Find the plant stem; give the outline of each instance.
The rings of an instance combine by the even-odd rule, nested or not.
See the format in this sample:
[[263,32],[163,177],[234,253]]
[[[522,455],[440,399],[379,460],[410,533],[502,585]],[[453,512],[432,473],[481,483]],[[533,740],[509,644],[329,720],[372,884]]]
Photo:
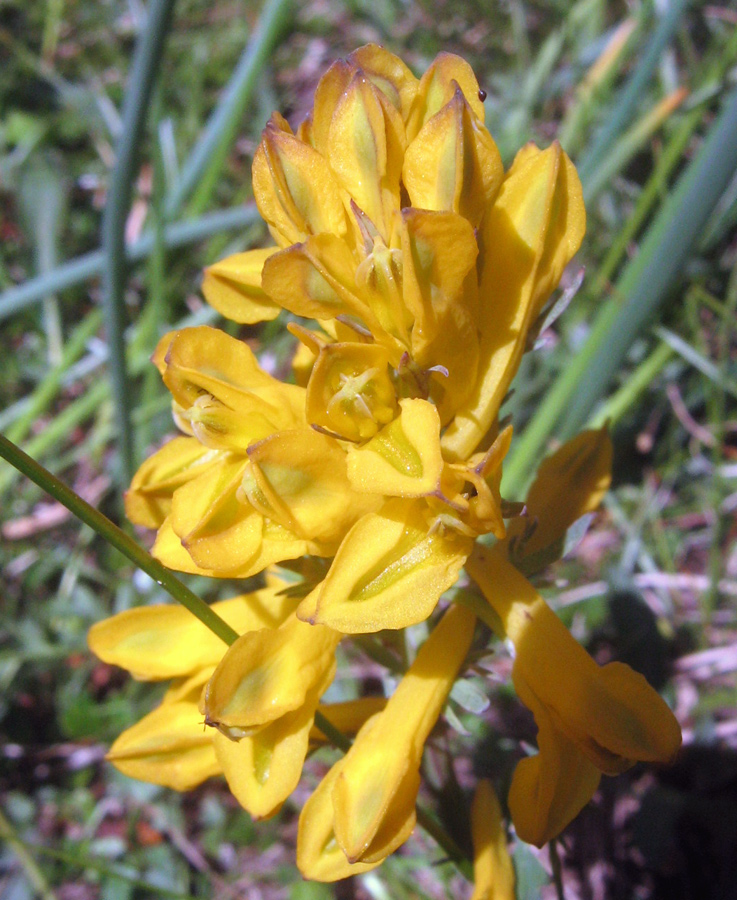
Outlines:
[[127,534],[101,513],[85,501],[52,474],[5,437],[0,434],[0,456],[20,471],[86,524],[160,585],[176,600],[184,606],[225,643],[231,645],[239,635],[200,598],[196,595],[157,560],[141,547]]
[[56,896],[47,883],[43,874],[23,843],[17,836],[11,824],[0,809],[0,836],[12,849],[16,855],[31,886],[36,894],[44,900],[56,900]]

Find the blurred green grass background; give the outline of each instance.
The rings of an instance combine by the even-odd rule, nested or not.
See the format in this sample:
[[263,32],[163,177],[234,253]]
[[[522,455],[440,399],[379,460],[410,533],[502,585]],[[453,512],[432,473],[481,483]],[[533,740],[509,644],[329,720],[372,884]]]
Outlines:
[[[508,165],[522,143],[560,140],[581,171],[589,218],[587,240],[562,284],[572,290],[586,267],[576,298],[526,358],[507,407],[518,434],[503,485],[505,497],[519,499],[528,473],[554,441],[589,423],[609,422],[615,443],[615,484],[602,514],[569,558],[551,571],[547,595],[576,634],[602,661],[613,655],[639,668],[671,701],[685,730],[685,752],[671,772],[636,771],[616,782],[607,780],[597,799],[564,836],[561,847],[566,898],[732,897],[737,855],[737,528],[737,341],[737,16],[732,5],[663,0],[658,3],[388,0],[227,2],[0,1],[0,430],[111,517],[120,521],[119,496],[131,468],[173,431],[168,396],[148,358],[160,334],[177,324],[213,322],[246,338],[267,365],[284,372],[293,344],[280,324],[243,330],[218,321],[197,290],[203,266],[266,237],[251,204],[250,163],[262,126],[275,108],[296,125],[308,110],[317,80],[333,59],[370,40],[384,43],[420,73],[441,49],[468,58],[487,94],[487,123]],[[4,900],[172,897],[325,898],[431,898],[468,896],[469,889],[438,852],[422,833],[377,871],[337,887],[304,884],[293,865],[296,817],[306,786],[273,822],[253,824],[217,780],[186,796],[127,780],[102,761],[106,745],[154,704],[156,692],[91,659],[84,642],[88,625],[116,611],[161,598],[160,589],[4,463],[0,465],[2,593],[0,603],[0,897]],[[470,701],[453,708],[473,737],[457,741],[458,765],[497,775],[509,767],[509,743],[535,734],[497,683],[478,680],[491,705]],[[520,900],[549,895],[548,855],[516,848]],[[232,586],[192,578],[193,588],[208,601],[232,592]],[[435,799],[448,828],[458,827],[441,794]]]

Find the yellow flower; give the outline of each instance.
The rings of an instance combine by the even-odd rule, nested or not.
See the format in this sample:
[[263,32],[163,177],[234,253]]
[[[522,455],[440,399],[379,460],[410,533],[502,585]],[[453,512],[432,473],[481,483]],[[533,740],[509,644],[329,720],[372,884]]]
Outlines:
[[153,552],[166,564],[185,571],[232,577],[252,575],[273,562],[309,554],[336,558],[325,580],[305,601],[298,613],[301,619],[349,633],[404,627],[427,618],[443,591],[453,584],[478,535],[506,536],[498,484],[512,430],[497,434],[497,412],[526,346],[527,334],[582,238],[585,222],[580,185],[570,162],[557,144],[546,150],[526,146],[505,175],[495,143],[486,129],[478,82],[465,60],[441,53],[420,80],[390,52],[371,44],[335,63],[321,79],[310,116],[296,132],[276,113],[266,127],[253,161],[253,196],[277,246],[240,253],[207,269],[203,289],[215,308],[243,323],[273,318],[280,308],[319,323],[320,331],[292,326],[313,361],[305,388],[280,383],[260,370],[246,345],[204,327],[164,337],[154,357],[173,396],[176,422],[190,437],[169,444],[140,468],[127,499],[132,520],[160,529]]
[[[277,562],[317,556],[289,566],[302,575],[301,599],[288,600],[273,586],[218,608],[241,636],[227,649],[172,610],[145,609],[102,623],[89,639],[96,653],[142,677],[175,679],[159,708],[123,734],[110,751],[114,764],[135,776],[184,789],[221,770],[239,802],[258,818],[274,814],[298,783],[308,748],[324,739],[314,725],[319,700],[335,676],[337,647],[345,635],[404,628],[426,620],[465,566],[490,603],[494,624],[515,645],[514,684],[539,725],[539,753],[517,766],[509,803],[520,837],[541,844],[559,832],[593,794],[601,774],[622,771],[636,760],[667,760],[681,740],[672,714],[640,676],[616,662],[599,669],[525,580],[561,556],[569,526],[596,508],[610,481],[611,446],[605,431],[583,433],[543,463],[528,498],[525,515],[504,523],[520,505],[502,503],[501,480],[513,429],[499,420],[500,408],[550,295],[582,240],[586,224],[582,192],[574,167],[560,146],[522,148],[506,173],[484,121],[482,94],[471,67],[459,57],[441,53],[419,80],[396,55],[370,44],[331,66],[317,86],[313,108],[296,133],[279,114],[272,115],[253,159],[253,193],[276,246],[242,252],[207,269],[204,296],[223,314],[243,324],[271,320],[283,311],[308,321],[288,325],[299,342],[292,385],[265,373],[247,344],[209,327],[186,329],[162,337],[153,358],[173,399],[173,417],[182,433],[140,467],[125,500],[132,521],[158,530],[153,552],[166,565],[186,572],[231,578],[251,577]],[[387,704],[375,700],[324,709],[346,732],[359,729],[354,745],[318,786],[299,819],[298,863],[306,877],[330,881],[374,868],[413,831],[423,748],[469,651],[475,616],[461,605],[445,612]],[[514,884],[498,808],[489,786],[481,786],[473,810],[477,898],[511,898]]]
[[507,849],[507,841],[498,800],[490,781],[484,779],[479,781],[473,800],[471,811],[471,828],[474,851],[474,889],[471,900],[515,900],[515,878],[513,865]]
[[560,832],[596,791],[600,773],[617,774],[631,767],[636,761],[671,762],[681,744],[680,728],[666,704],[639,673],[616,661],[600,668],[574,639],[530,583],[497,549],[486,549],[477,544],[466,568],[493,608],[515,650],[512,676],[519,698],[533,711],[539,730],[540,753],[518,764],[510,794],[510,808],[521,839],[541,845]]
[[[204,686],[222,662],[227,647],[182,606],[162,605],[128,610],[93,626],[88,637],[90,648],[105,662],[126,668],[134,677],[145,680],[173,680],[160,705],[120,735],[111,748],[107,758],[125,775],[182,791],[193,788],[212,775],[224,774],[235,798],[255,817],[273,816],[298,783],[309,746],[324,742],[324,736],[312,726],[319,697],[333,678],[332,658],[314,683],[287,712],[275,708],[272,720],[253,728],[237,741],[205,726],[198,702]],[[214,610],[231,626],[256,642],[270,646],[293,616],[295,602],[283,593],[284,583],[273,579],[271,587],[212,605]],[[326,718],[346,733],[355,733],[368,718],[384,706],[383,698],[368,699],[320,707]]]
[[306,878],[322,881],[333,881],[374,868],[407,839],[416,825],[415,802],[420,783],[420,765],[425,742],[439,716],[469,649],[474,632],[475,616],[468,610],[457,605],[448,611],[422,647],[383,711],[369,719],[361,729],[346,756],[334,765],[305,806],[301,814],[297,852],[298,866]]

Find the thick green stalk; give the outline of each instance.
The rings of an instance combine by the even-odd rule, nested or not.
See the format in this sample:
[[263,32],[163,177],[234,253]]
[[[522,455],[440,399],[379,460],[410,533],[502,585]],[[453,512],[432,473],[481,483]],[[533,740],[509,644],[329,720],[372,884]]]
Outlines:
[[[102,274],[105,264],[105,255],[102,250],[95,250],[71,260],[48,273],[6,290],[0,297],[0,321],[40,301],[49,294],[75,286]],[[183,221],[167,226],[164,231],[164,241],[167,249],[174,249],[198,242],[221,232],[245,228],[257,222],[260,217],[254,204],[242,206],[207,214],[195,219]],[[130,264],[145,259],[152,251],[156,242],[153,233],[149,232],[126,247],[126,258]]]
[[0,456],[49,494],[154,580],[228,645],[237,639],[237,633],[200,598],[188,588],[168,569],[136,543],[134,539],[80,497],[52,474],[5,437],[0,434]]
[[126,323],[124,294],[128,268],[125,249],[125,228],[153,84],[160,68],[165,40],[171,22],[174,0],[151,0],[147,20],[137,42],[123,108],[121,131],[116,152],[116,160],[103,215],[101,234],[105,263],[103,271],[103,292],[107,337],[110,353],[109,362],[116,408],[122,481],[129,482],[134,470],[133,432],[131,425],[131,398],[125,359],[124,331]]

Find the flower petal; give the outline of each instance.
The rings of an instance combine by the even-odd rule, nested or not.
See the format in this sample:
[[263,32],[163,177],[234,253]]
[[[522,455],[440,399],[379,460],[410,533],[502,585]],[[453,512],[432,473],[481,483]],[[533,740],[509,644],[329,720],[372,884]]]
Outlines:
[[[610,484],[613,448],[608,432],[604,429],[584,431],[566,443],[542,463],[525,502],[527,517],[513,519],[508,526],[507,546],[515,563],[524,566],[526,572],[537,571],[561,556],[567,530],[582,516],[597,509]],[[535,526],[530,531],[530,522]]]
[[314,881],[325,882],[332,882],[369,871],[380,864],[380,860],[369,863],[361,863],[350,864],[335,838],[333,827],[334,814],[332,798],[332,789],[339,776],[343,762],[342,758],[329,770],[304,806],[300,815],[297,843],[297,865],[304,878]]
[[[332,792],[335,815],[335,835],[349,862],[382,858],[394,849],[386,850],[386,833],[401,833],[413,810],[420,782],[419,768],[425,742],[444,706],[449,693],[471,645],[476,619],[470,610],[461,606],[452,606],[433,630],[383,711],[363,726],[346,756]],[[381,847],[374,846],[377,838],[381,838]]]
[[343,635],[323,626],[309,626],[291,615],[278,629],[255,631],[242,635],[229,649],[217,667],[203,694],[203,709],[207,722],[220,728],[246,730],[265,725],[302,706],[309,691],[329,675],[331,681],[335,666],[335,649]]
[[476,379],[479,349],[477,328],[478,300],[475,267],[478,251],[475,235],[470,223],[456,213],[406,209],[403,213],[402,245],[403,253],[403,301],[415,318],[411,334],[411,351],[414,361],[422,368],[443,367],[448,374],[435,374],[431,394],[436,395],[442,421],[446,423],[467,398]]
[[400,186],[401,168],[406,142],[403,122],[400,114],[382,91],[377,89],[363,72],[356,70],[335,106],[329,128],[327,150],[330,165],[340,183],[358,207],[371,221],[389,246],[395,214],[400,208]]
[[387,502],[378,513],[369,514],[360,519],[346,536],[338,551],[327,576],[298,607],[298,616],[306,621],[325,624],[345,633],[363,633],[402,628],[422,621],[429,616],[443,592],[453,585],[473,544],[472,540],[449,530],[431,529],[427,508],[423,502],[394,499]]
[[499,617],[508,636],[516,646],[513,679],[523,702],[527,693],[549,713],[557,731],[563,733],[589,761],[606,774],[617,774],[632,766],[637,761],[670,762],[681,745],[680,727],[668,706],[643,677],[624,664],[613,662],[600,668],[576,641],[534,588],[497,549],[489,550],[478,545],[465,566]]
[[[174,603],[127,610],[93,625],[88,634],[88,646],[104,662],[125,668],[136,678],[146,680],[168,679],[188,674],[218,663],[227,649],[225,644],[185,608]],[[240,634],[265,627],[277,627],[292,611],[295,602],[280,594],[284,584],[212,604],[212,609]]]
[[473,227],[478,227],[486,210],[490,208],[502,182],[504,172],[500,154],[491,136],[479,118],[472,111],[460,88],[457,88],[451,100],[428,120],[406,151],[403,167],[403,179],[412,206],[425,210],[445,210],[455,212],[468,220]]
[[545,151],[531,150],[521,153],[507,174],[493,208],[486,217],[483,233],[483,260],[480,287],[480,341],[479,378],[465,407],[455,417],[444,436],[443,445],[447,458],[462,459],[470,455],[492,425],[525,349],[527,334],[549,294],[557,284],[564,269],[580,245],[585,229],[585,213],[580,182],[571,161],[555,143]]
[[106,756],[120,772],[132,778],[182,791],[190,790],[208,778],[221,773],[221,768],[215,756],[211,736],[203,730],[201,717],[194,699],[162,704],[118,737]]
[[254,195],[259,211],[267,223],[276,242],[283,247],[302,241],[309,235],[325,232],[340,235],[347,234],[347,221],[338,184],[325,158],[314,149],[294,136],[284,120],[275,114],[265,128],[254,158],[252,170],[252,183]]
[[426,123],[451,101],[457,90],[460,89],[471,110],[480,122],[484,123],[485,113],[483,103],[480,98],[478,81],[470,65],[462,58],[453,54],[440,52],[421,78],[413,105],[407,121],[407,136],[411,142]]
[[126,517],[134,524],[150,528],[158,528],[171,510],[171,502],[174,491],[190,480],[198,476],[217,462],[216,454],[193,437],[177,437],[167,443],[143,463],[137,471],[125,496]]
[[507,838],[503,824],[499,802],[490,780],[483,779],[478,782],[471,808],[471,827],[474,851],[474,889],[471,900],[515,900],[515,876],[511,858],[507,848]]
[[344,534],[361,515],[376,508],[379,500],[356,493],[351,486],[346,470],[346,455],[337,441],[306,427],[301,430],[282,431],[252,446],[249,450],[250,465],[243,478],[242,487],[249,501],[266,516],[289,530],[297,537],[337,547]]
[[214,735],[215,752],[231,791],[243,808],[256,818],[267,818],[275,814],[299,782],[309,743],[309,738],[319,697],[327,688],[332,677],[332,671],[327,671],[328,678],[312,687],[301,707],[277,719],[252,735],[234,741],[219,732]]
[[347,455],[347,475],[355,491],[389,496],[418,497],[432,493],[438,489],[443,463],[440,448],[440,422],[437,411],[433,404],[421,399],[405,399],[400,401],[401,414],[363,446],[350,448]]
[[260,439],[278,429],[291,427],[303,421],[305,389],[278,381],[261,369],[253,353],[247,345],[214,328],[203,326],[181,330],[170,336],[165,358],[164,380],[177,404],[187,411],[204,395],[209,395],[215,401],[239,416],[242,420],[240,444]]
[[261,286],[261,276],[264,262],[279,249],[271,246],[271,248],[255,249],[232,255],[206,268],[202,285],[202,291],[208,303],[225,317],[239,323],[251,324],[274,319],[280,313],[280,308],[264,291]]
[[538,753],[519,762],[514,772],[508,800],[517,835],[522,840],[540,847],[556,836],[575,818],[596,792],[601,776],[599,769],[583,755],[572,741],[554,727],[552,716],[540,704],[534,704],[533,709],[538,727]]

